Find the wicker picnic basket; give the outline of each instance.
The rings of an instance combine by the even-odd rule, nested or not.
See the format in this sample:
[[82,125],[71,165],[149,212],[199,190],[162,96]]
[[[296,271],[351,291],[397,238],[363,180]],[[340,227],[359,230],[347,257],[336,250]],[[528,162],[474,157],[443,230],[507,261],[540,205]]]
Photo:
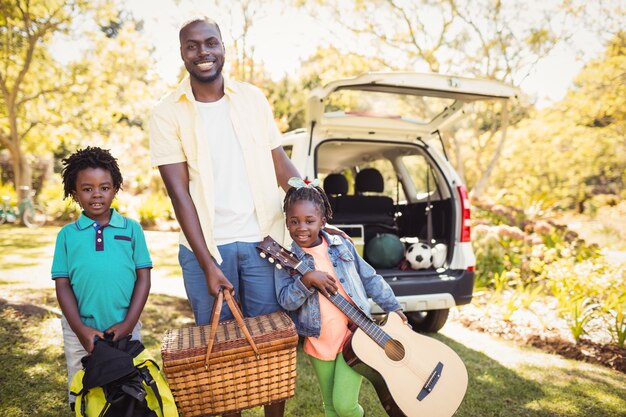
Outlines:
[[[294,324],[286,313],[278,312],[244,319],[238,306],[228,291],[221,291],[216,300],[212,314],[211,324],[167,330],[161,349],[163,368],[181,416],[188,417],[220,415],[258,406],[286,400],[294,395],[296,374],[296,349],[298,338]],[[218,322],[224,297],[236,319]]]

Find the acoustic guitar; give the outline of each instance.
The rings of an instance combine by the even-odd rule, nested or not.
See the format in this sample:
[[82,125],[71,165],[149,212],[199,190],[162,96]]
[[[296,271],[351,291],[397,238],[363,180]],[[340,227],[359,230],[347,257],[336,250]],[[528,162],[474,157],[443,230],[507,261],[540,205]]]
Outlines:
[[[410,327],[404,324],[397,314],[389,314],[385,323],[379,326],[339,293],[327,298],[357,326],[350,341],[346,343],[343,352],[347,363],[372,383],[385,410],[390,417],[449,417],[453,415],[464,398],[468,381],[468,375],[464,364],[458,355],[448,346],[437,340],[412,331]],[[278,268],[285,267],[296,271],[302,275],[313,270],[269,236],[256,246],[261,251],[260,255],[266,258]]]

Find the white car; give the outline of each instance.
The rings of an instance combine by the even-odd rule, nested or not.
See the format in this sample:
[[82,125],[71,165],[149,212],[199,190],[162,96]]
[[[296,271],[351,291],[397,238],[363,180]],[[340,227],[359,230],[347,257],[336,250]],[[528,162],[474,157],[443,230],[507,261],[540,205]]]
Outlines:
[[[364,257],[391,285],[415,331],[437,332],[446,322],[450,307],[469,303],[472,299],[475,259],[470,240],[470,209],[466,188],[448,160],[439,134],[440,129],[461,113],[466,104],[479,100],[507,100],[518,94],[516,89],[500,82],[433,74],[395,73],[367,73],[354,78],[335,81],[312,92],[307,103],[306,127],[284,134],[283,146],[302,175],[307,179],[320,178],[335,214],[330,223],[341,228],[349,234]],[[373,313],[383,313],[374,303]]]

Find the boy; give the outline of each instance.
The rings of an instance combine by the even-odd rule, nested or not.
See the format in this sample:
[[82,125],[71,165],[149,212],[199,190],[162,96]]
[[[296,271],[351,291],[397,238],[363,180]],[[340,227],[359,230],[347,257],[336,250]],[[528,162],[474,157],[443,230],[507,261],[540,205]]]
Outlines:
[[[137,222],[120,215],[111,205],[122,184],[123,179],[115,158],[106,150],[96,147],[88,147],[74,153],[64,160],[63,181],[65,198],[70,196],[83,210],[78,220],[63,227],[58,233],[52,267],[52,278],[55,282],[57,298],[63,314],[62,321],[64,344],[68,373],[68,387],[76,371],[82,368],[81,358],[93,350],[95,336],[104,338],[104,333],[113,334],[115,340],[131,334],[133,339],[140,340],[140,326],[139,317],[149,294],[151,261],[141,226]],[[75,403],[75,397],[70,393],[69,397],[70,407]]]

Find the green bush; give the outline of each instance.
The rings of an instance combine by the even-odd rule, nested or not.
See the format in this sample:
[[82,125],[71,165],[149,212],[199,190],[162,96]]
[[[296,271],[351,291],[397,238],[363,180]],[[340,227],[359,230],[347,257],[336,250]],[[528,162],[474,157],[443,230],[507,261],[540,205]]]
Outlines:
[[52,220],[65,223],[70,222],[78,218],[81,212],[80,206],[70,197],[64,200],[64,191],[60,179],[56,181],[50,179],[36,198],[37,202],[45,209],[48,215]]
[[13,186],[9,184],[0,184],[0,197],[4,196],[8,196],[10,197],[12,202],[16,203],[17,201],[17,194]]
[[596,259],[599,255],[599,248],[593,244],[588,244],[573,231],[566,227],[547,220],[535,219],[523,210],[483,201],[473,207],[473,225],[472,242],[476,256],[476,282],[478,288],[494,287],[494,276],[498,275],[500,281],[504,275],[511,281],[516,281],[521,286],[545,280],[545,266],[562,258],[572,258],[579,262],[589,259]]
[[170,220],[173,218],[173,214],[170,201],[168,197],[160,193],[152,193],[141,199],[140,205],[137,209],[140,223],[143,227],[153,227],[161,220]]
[[[510,317],[516,309],[529,307],[538,297],[554,297],[559,315],[567,322],[574,340],[578,341],[585,334],[591,323],[607,323],[602,326],[606,336],[611,339],[619,346],[623,346],[626,339],[625,297],[624,271],[608,263],[601,254],[597,245],[588,243],[567,227],[550,221],[534,218],[524,211],[482,201],[474,209],[473,245],[476,256],[476,289],[490,289],[492,294],[490,302],[502,304],[502,311],[506,311],[505,318]],[[501,295],[509,289],[507,298]]]

